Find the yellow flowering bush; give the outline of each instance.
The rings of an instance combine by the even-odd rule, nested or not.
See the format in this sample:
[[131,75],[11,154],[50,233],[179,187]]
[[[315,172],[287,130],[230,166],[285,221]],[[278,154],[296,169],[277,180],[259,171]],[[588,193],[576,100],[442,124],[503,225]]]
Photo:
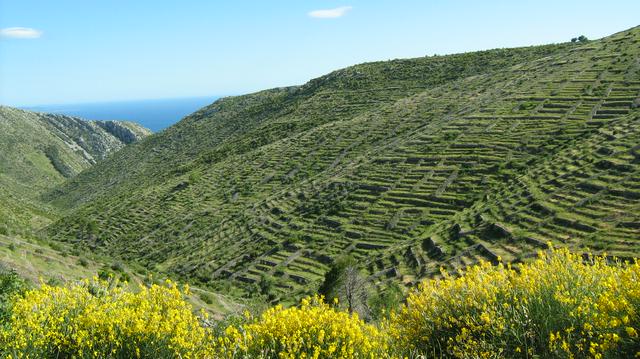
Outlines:
[[14,358],[30,357],[35,358],[85,358],[89,357],[112,358],[171,358],[175,357],[190,358],[200,358],[209,356],[208,349],[204,344],[211,340],[206,329],[201,326],[197,317],[192,313],[191,306],[182,299],[185,292],[169,281],[166,286],[153,285],[149,288],[142,287],[135,293],[119,288],[109,288],[107,283],[95,280],[59,287],[43,284],[40,288],[29,291],[13,304],[12,313],[6,329],[1,332],[0,345],[5,351],[3,355]]
[[578,358],[627,357],[640,356],[640,343],[638,339],[640,299],[640,264],[636,262],[629,264],[609,261],[605,256],[589,257],[571,253],[565,249],[552,249],[549,253],[542,252],[535,262],[514,268],[502,265],[494,266],[484,262],[455,277],[444,274],[444,279],[426,281],[408,297],[406,305],[392,315],[385,325],[395,350],[399,352],[462,358],[527,357],[533,356]]
[[541,252],[535,261],[515,267],[482,263],[454,276],[443,273],[443,278],[425,281],[407,298],[407,302],[379,326],[363,322],[358,316],[328,304],[319,296],[306,298],[297,307],[274,306],[255,318],[248,316],[244,321],[229,325],[218,321],[216,329],[205,327],[183,298],[189,288],[181,290],[169,281],[165,287],[156,285],[133,292],[96,280],[56,287],[44,284],[19,296],[12,295],[8,311],[0,320],[0,356],[12,358],[214,358],[226,359],[253,358],[411,358],[434,357],[473,358],[601,358],[640,357],[640,262],[621,263],[603,256],[596,257],[573,254],[565,249]]
[[338,310],[324,302],[322,297],[317,296],[304,299],[298,307],[284,308],[278,305],[267,310],[257,319],[239,327],[231,326],[226,329],[226,335],[217,339],[220,356],[230,358],[288,358],[292,359],[303,358],[384,358],[386,346],[377,328],[362,321],[357,315]]

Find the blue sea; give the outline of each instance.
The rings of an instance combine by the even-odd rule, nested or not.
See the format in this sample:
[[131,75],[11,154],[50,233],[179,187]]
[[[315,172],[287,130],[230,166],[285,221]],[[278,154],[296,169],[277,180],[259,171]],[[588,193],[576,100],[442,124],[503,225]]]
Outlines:
[[33,111],[62,114],[79,117],[89,120],[122,120],[136,122],[156,133],[177,122],[184,117],[205,106],[214,102],[218,97],[201,97],[145,100],[111,102],[47,105],[23,107],[23,109]]

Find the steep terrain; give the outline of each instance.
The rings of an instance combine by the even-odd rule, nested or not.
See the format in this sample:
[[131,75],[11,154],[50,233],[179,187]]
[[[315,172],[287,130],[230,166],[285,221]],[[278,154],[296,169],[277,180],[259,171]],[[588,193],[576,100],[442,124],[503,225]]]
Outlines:
[[585,246],[622,256],[636,256],[640,231],[640,126],[640,29],[636,28],[596,41],[364,64],[334,72],[298,87],[282,88],[221,100],[197,112],[162,133],[133,144],[50,192],[47,198],[55,204],[74,211],[48,228],[51,237],[83,247],[97,248],[157,270],[214,285],[231,285],[253,291],[257,284],[272,296],[288,299],[315,290],[333,259],[344,254],[352,254],[380,289],[390,280],[411,285],[419,278],[438,274],[439,267],[460,268],[481,260],[522,261],[550,241],[578,248]]
[[57,216],[57,211],[44,204],[38,196],[43,193],[103,159],[110,153],[120,149],[125,145],[149,135],[149,131],[133,123],[108,121],[104,122],[91,122],[68,116],[38,113],[0,106],[0,229],[5,235],[9,232],[41,227]]

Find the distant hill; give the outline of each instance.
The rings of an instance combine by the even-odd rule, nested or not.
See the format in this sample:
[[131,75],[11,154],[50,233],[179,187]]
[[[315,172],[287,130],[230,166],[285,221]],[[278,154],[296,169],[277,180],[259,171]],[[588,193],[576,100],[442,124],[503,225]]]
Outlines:
[[111,153],[150,134],[149,131],[133,123],[106,121],[86,121],[74,117],[26,111],[0,105],[0,231],[6,232],[40,227],[56,217],[59,211],[43,204],[39,197],[42,192],[50,189],[107,157]]
[[61,114],[93,120],[134,120],[138,124],[153,131],[158,132],[178,122],[181,118],[214,101],[217,97],[203,97],[156,99],[87,103],[48,105],[26,107],[22,109],[33,111]]
[[634,28],[599,40],[362,64],[339,70],[299,86],[273,89],[243,96],[224,98],[198,111],[163,132],[127,147],[48,192],[46,198],[69,214],[47,228],[51,237],[84,248],[96,248],[156,270],[243,294],[262,292],[277,300],[289,300],[315,290],[334,259],[345,254],[352,255],[380,290],[391,281],[411,286],[420,278],[437,275],[441,266],[454,270],[484,259],[513,262],[524,261],[549,241],[578,250],[587,247],[622,256],[639,256],[640,227],[640,125],[640,28]]

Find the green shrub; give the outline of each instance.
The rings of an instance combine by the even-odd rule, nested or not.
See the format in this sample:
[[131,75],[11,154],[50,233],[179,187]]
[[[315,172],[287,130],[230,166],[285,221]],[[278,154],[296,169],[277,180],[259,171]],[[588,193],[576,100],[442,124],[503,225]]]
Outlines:
[[0,327],[6,322],[10,314],[13,298],[25,291],[27,287],[26,283],[15,271],[0,267]]

